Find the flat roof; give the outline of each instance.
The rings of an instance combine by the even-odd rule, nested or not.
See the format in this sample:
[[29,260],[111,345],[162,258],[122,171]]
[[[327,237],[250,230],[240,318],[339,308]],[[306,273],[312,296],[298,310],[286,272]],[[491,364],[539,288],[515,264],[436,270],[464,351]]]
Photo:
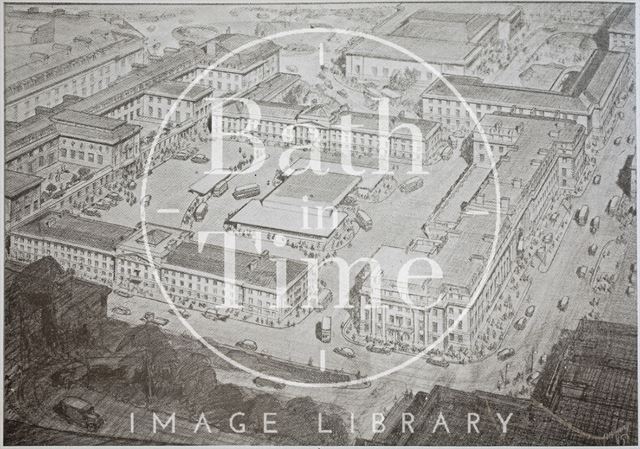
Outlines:
[[302,209],[295,210],[287,208],[281,208],[265,206],[258,200],[252,200],[248,202],[229,219],[230,223],[254,227],[272,231],[273,232],[280,232],[315,238],[328,238],[343,221],[347,217],[346,213],[338,211],[333,213],[338,215],[334,225],[334,216],[319,215],[315,214],[314,208],[310,208],[307,223],[304,222],[304,217]]
[[112,131],[126,123],[126,121],[99,115],[91,114],[85,112],[72,110],[65,110],[52,116],[52,120],[57,122],[83,126],[94,128],[107,131]]
[[289,177],[279,186],[268,194],[262,201],[266,202],[276,201],[279,198],[290,198],[299,201],[302,206],[305,195],[309,203],[319,203],[329,205],[336,205],[360,182],[360,177],[339,173],[331,172],[321,175],[316,174],[311,170],[307,170],[302,172],[296,172]]
[[138,125],[124,124],[112,131],[92,129],[87,127],[62,124],[57,124],[56,126],[61,136],[66,137],[76,138],[92,142],[100,143],[108,145],[114,145],[134,135],[141,131],[142,127]]
[[5,191],[4,195],[6,198],[13,199],[19,196],[23,193],[41,184],[45,180],[42,177],[9,170],[5,170]]
[[[170,265],[210,274],[220,278],[224,278],[225,272],[225,247],[206,243],[200,250],[196,242],[183,242],[167,255],[165,266]],[[277,263],[267,257],[243,251],[235,250],[235,278],[234,282],[272,290],[276,290]],[[286,259],[286,279],[287,285],[294,281],[307,271],[307,265],[296,260]]]
[[444,37],[446,40],[458,42],[477,42],[484,35],[483,30],[487,30],[498,21],[497,16],[491,15],[472,14],[439,12],[424,10],[420,10],[411,15],[407,20],[392,32],[390,34],[394,36],[398,36],[418,38],[426,40],[440,40]]
[[[385,40],[397,45],[413,53],[428,63],[440,63],[462,65],[467,65],[469,56],[480,47],[475,44],[433,39],[429,40],[423,39],[388,35],[383,37]],[[394,60],[400,60],[418,63],[414,58],[390,46],[374,41],[368,39],[364,39],[346,52],[347,55],[354,55],[371,57]]]
[[166,81],[157,84],[146,90],[147,94],[177,99],[181,97],[185,100],[190,101],[198,101],[213,92],[213,88],[206,87],[199,84],[196,84],[189,88],[190,83],[174,81]]
[[269,78],[261,82],[245,91],[242,96],[248,99],[264,101],[272,101],[283,92],[295,84],[301,81],[301,76],[297,74],[285,73],[278,72]]
[[622,4],[614,11],[612,20],[608,30],[611,32],[629,34],[635,34],[634,5],[632,4]]
[[189,191],[191,191],[200,195],[205,195],[209,193],[216,185],[230,177],[230,174],[207,174],[194,183],[189,187]]
[[75,244],[103,251],[115,251],[117,245],[130,237],[135,229],[128,227],[72,215],[68,213],[51,212],[36,218],[14,230],[16,234],[26,234],[40,238],[61,241],[71,245]]

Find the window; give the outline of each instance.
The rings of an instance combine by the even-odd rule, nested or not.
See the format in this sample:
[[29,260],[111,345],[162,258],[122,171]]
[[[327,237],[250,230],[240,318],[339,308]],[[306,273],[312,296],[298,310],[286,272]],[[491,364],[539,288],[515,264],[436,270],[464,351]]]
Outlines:
[[84,160],[84,153],[83,151],[79,151],[78,154],[79,161],[80,160]]
[[88,161],[90,162],[94,162],[94,153],[88,153]]
[[71,150],[70,153],[70,158],[75,159],[76,152],[75,150]]
[[432,327],[433,333],[438,333],[438,326],[437,322],[433,322],[435,323],[432,323]]

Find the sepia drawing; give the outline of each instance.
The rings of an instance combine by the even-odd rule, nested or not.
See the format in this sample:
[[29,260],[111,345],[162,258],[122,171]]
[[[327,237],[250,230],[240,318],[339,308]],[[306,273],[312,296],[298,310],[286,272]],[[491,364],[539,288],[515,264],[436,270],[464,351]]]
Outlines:
[[4,3],[4,444],[9,446],[166,445],[569,446],[638,444],[637,384],[635,7],[633,3],[508,2],[340,3],[55,3]]

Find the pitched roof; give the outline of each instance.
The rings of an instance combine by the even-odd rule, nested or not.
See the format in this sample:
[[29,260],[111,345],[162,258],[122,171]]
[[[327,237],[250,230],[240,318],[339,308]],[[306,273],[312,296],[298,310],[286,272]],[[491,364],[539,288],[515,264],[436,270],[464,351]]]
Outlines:
[[41,184],[43,182],[44,178],[37,176],[13,171],[9,170],[5,170],[5,198],[14,199],[26,191]]

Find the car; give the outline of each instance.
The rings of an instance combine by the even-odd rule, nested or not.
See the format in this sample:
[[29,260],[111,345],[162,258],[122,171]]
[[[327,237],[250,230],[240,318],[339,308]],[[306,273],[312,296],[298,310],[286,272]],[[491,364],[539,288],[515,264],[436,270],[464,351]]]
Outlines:
[[[190,315],[186,310],[179,308],[178,309],[178,310],[181,316],[186,319],[190,317]],[[167,311],[170,313],[174,315],[175,315],[173,308],[171,308]]]
[[626,291],[626,295],[632,298],[636,296],[636,290],[634,286],[632,285],[628,285]]
[[129,308],[122,306],[116,306],[112,308],[112,313],[119,315],[131,315],[131,311]]
[[349,97],[348,96],[348,95],[346,91],[341,89],[342,90],[337,90],[337,94],[345,98]]
[[117,289],[119,290],[115,290],[116,295],[126,298],[131,298],[133,295],[127,291],[125,290]]
[[599,185],[601,181],[601,175],[597,174],[593,177],[593,184],[595,185]]
[[553,235],[552,233],[548,233],[543,236],[542,241],[547,244],[551,243],[553,240]]
[[621,137],[617,137],[617,139],[616,137],[613,143],[614,143],[615,146],[620,145],[622,139]]
[[236,342],[235,346],[244,349],[254,351],[256,351],[258,347],[255,341],[247,339],[244,340]]
[[516,321],[514,325],[514,328],[518,330],[522,330],[524,329],[526,325],[527,319],[526,317],[522,317]]
[[109,210],[111,206],[110,202],[108,202],[103,199],[102,199],[93,204],[93,208],[103,210]]
[[255,385],[256,385],[260,387],[267,387],[277,389],[283,389],[285,388],[285,384],[273,381],[272,380],[259,377],[256,377],[253,381]]
[[97,209],[93,208],[87,208],[83,210],[83,213],[88,216],[101,217],[101,215],[99,211]]
[[347,347],[335,347],[333,351],[337,354],[347,358],[354,358],[356,357],[355,353],[351,348]]
[[532,317],[536,309],[536,306],[534,305],[532,305],[528,307],[527,308],[525,311],[525,315],[530,318],[531,317]]
[[594,243],[595,244],[590,245],[588,249],[588,254],[592,256],[593,256],[597,253],[598,249],[598,245]]
[[620,111],[619,111],[617,115],[620,120],[624,120],[625,117],[624,112]]
[[324,86],[328,89],[333,89],[333,85],[330,80],[325,80],[324,82]]
[[564,296],[561,300],[560,299],[557,306],[560,311],[566,311],[569,302],[569,298],[568,296]]
[[84,364],[77,362],[66,366],[54,372],[50,377],[52,385],[58,387],[69,388],[80,381],[88,372],[87,368]]
[[449,362],[445,359],[443,357],[429,356],[425,359],[426,363],[437,366],[441,367],[446,368],[449,366]]
[[151,312],[146,312],[141,319],[142,321],[160,326],[163,326],[169,323],[169,320],[165,318],[160,318],[155,316],[155,313]]
[[635,141],[635,137],[633,135],[629,135],[627,138],[627,143],[629,144],[633,144]]
[[209,158],[206,156],[202,154],[195,154],[191,159],[192,162],[197,163],[205,163],[209,161]]
[[371,352],[375,353],[386,354],[390,354],[392,350],[388,347],[384,346],[374,345],[367,345],[366,349]]
[[84,428],[91,432],[95,432],[104,425],[104,419],[97,413],[96,413],[93,405],[79,397],[74,397],[70,396],[62,399],[53,409],[68,422]]
[[581,279],[585,277],[587,273],[588,269],[586,266],[582,265],[581,267],[580,265],[576,271],[577,276]]
[[298,67],[294,65],[287,65],[286,68],[287,71],[293,73],[297,73],[298,71]]
[[544,365],[547,361],[547,356],[546,354],[542,354],[539,359],[539,364]]
[[183,151],[178,151],[173,155],[173,159],[182,160],[186,160],[189,158],[189,154],[187,152]]
[[550,221],[555,223],[557,220],[559,216],[559,213],[557,212],[553,212],[550,217]]
[[526,381],[531,385],[535,385],[539,379],[541,374],[539,371],[534,371],[527,376]]
[[515,350],[512,348],[504,348],[497,353],[497,358],[501,361],[503,361],[515,355]]

